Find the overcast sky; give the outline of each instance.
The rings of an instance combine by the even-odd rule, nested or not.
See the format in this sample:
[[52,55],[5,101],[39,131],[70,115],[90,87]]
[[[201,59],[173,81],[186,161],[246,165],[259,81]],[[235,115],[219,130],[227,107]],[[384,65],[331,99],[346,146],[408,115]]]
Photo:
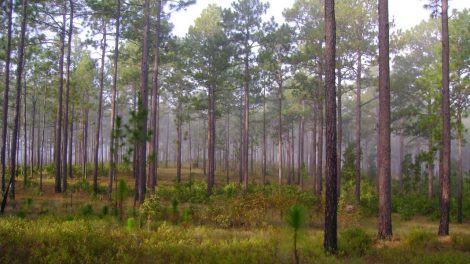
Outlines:
[[[396,28],[408,29],[417,24],[421,21],[428,18],[430,13],[429,11],[423,8],[424,3],[429,0],[389,0],[389,6],[390,18],[395,20]],[[194,20],[200,15],[202,10],[212,3],[217,4],[225,8],[230,6],[233,0],[197,0],[197,3],[186,10],[173,14],[171,20],[174,25],[175,25],[174,32],[177,36],[185,36],[190,25],[192,25]],[[284,9],[292,6],[295,0],[264,0],[270,3],[270,7],[268,11],[267,17],[274,16],[277,21],[283,21],[282,12]],[[465,8],[470,8],[470,0],[449,0],[450,9],[456,9],[461,10]]]

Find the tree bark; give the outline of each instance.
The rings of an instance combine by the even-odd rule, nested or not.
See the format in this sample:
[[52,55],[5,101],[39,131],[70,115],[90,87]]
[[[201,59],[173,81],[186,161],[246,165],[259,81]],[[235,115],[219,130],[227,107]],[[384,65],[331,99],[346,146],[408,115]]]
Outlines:
[[66,1],[64,1],[63,11],[63,19],[62,26],[60,34],[60,40],[61,44],[60,48],[59,67],[59,77],[58,100],[58,107],[56,119],[55,144],[54,148],[55,170],[55,192],[58,193],[62,192],[62,184],[61,180],[62,174],[62,164],[61,160],[62,156],[61,154],[62,146],[62,127],[63,105],[63,101],[62,99],[63,91],[64,59],[65,48],[66,16]]
[[323,103],[322,101],[318,107],[318,112],[317,114],[319,115],[318,122],[318,126],[317,124],[318,130],[317,151],[317,166],[316,185],[316,194],[319,198],[320,197],[322,192],[322,187],[323,159],[323,126],[324,122],[323,107]]
[[247,188],[249,180],[248,171],[249,142],[249,107],[250,109],[249,100],[249,88],[250,80],[249,59],[250,51],[248,43],[249,36],[248,29],[245,44],[244,70],[244,95],[243,99],[244,103],[244,113],[243,136],[243,144],[241,156],[242,160],[242,168],[244,183],[244,187]]
[[138,147],[139,154],[138,157],[138,201],[141,205],[144,201],[146,192],[146,160],[147,146],[146,142],[147,140],[148,94],[148,78],[149,36],[150,13],[149,0],[145,0],[144,7],[144,27],[143,44],[141,66],[141,84],[140,91],[141,105],[139,106],[142,113],[144,113],[144,117],[139,122],[139,127],[143,136],[142,141],[143,142],[139,142]]
[[262,160],[263,158],[262,165],[262,177],[263,185],[266,185],[266,181],[267,163],[267,150],[266,131],[266,86],[263,90],[263,147]]
[[181,102],[178,102],[177,110],[176,127],[177,132],[176,149],[177,153],[176,154],[176,182],[179,183],[181,182],[181,177],[182,157],[182,128],[182,107]]
[[209,127],[208,136],[208,160],[209,164],[208,173],[208,188],[207,190],[209,195],[212,194],[212,190],[214,185],[215,174],[215,141],[216,133],[215,127],[216,123],[215,116],[215,93],[213,85],[209,85],[208,94],[208,101],[209,99],[208,106],[209,104],[208,111],[208,129]]
[[313,118],[312,123],[313,121],[313,126],[311,132],[312,136],[311,149],[311,170],[310,172],[313,184],[314,193],[316,194],[316,190],[317,172],[317,109],[316,105],[312,105]]
[[17,65],[16,88],[15,112],[13,132],[12,137],[11,160],[10,179],[5,191],[3,194],[3,197],[1,205],[0,212],[3,215],[6,206],[9,190],[11,187],[12,195],[12,199],[15,199],[15,186],[14,184],[17,171],[16,170],[16,159],[18,138],[19,124],[20,106],[21,102],[20,97],[21,97],[22,79],[24,67],[23,63],[24,59],[25,36],[27,28],[27,12],[28,0],[22,0],[22,15],[20,37],[20,41],[18,49],[18,61]]
[[336,99],[335,76],[336,44],[336,28],[334,0],[325,0],[325,38],[326,42],[325,53],[325,63],[326,67],[325,76],[325,82],[326,94],[325,98],[326,116],[326,140],[328,143],[326,146],[326,193],[325,214],[324,247],[327,252],[336,253],[337,249],[337,205],[338,201],[337,188],[337,147],[336,142],[337,138],[336,121]]
[[99,83],[100,89],[98,105],[98,114],[96,126],[95,144],[94,157],[94,163],[93,186],[93,190],[96,195],[98,191],[98,157],[100,142],[100,134],[102,118],[102,114],[103,110],[102,110],[104,83],[104,67],[106,51],[106,27],[107,25],[105,21],[103,21],[103,25],[102,32],[103,32],[101,49],[102,51],[101,63],[100,78]]
[[282,183],[283,169],[283,163],[282,154],[283,150],[282,127],[283,129],[282,122],[282,102],[283,92],[282,81],[279,81],[278,103],[279,107],[278,114],[279,125],[278,142],[278,177],[279,185],[283,184]]
[[338,158],[337,165],[337,176],[338,174],[337,181],[338,179],[337,185],[338,199],[341,195],[341,181],[342,159],[342,106],[342,75],[341,68],[338,68],[337,73],[338,76],[337,99],[337,151]]
[[360,203],[361,187],[361,154],[362,156],[361,149],[361,91],[362,81],[361,77],[362,73],[362,52],[358,50],[357,57],[357,65],[356,88],[356,113],[355,144],[355,171],[356,187],[355,192],[356,198],[356,202],[359,206]]
[[7,142],[8,122],[9,98],[10,76],[11,48],[12,30],[12,22],[13,4],[13,0],[8,1],[7,17],[8,15],[7,36],[5,66],[5,84],[3,101],[2,132],[2,144],[0,157],[1,159],[2,174],[1,178],[2,192],[4,192],[6,188],[5,184],[6,166],[6,154]]
[[379,18],[379,117],[377,157],[379,184],[379,222],[378,235],[379,239],[390,239],[392,235],[391,202],[391,165],[390,128],[390,79],[389,56],[389,30],[388,7],[388,0],[379,0],[378,10]]
[[159,133],[159,78],[160,56],[160,36],[162,0],[157,0],[157,18],[156,25],[155,48],[154,70],[153,75],[152,100],[151,106],[152,110],[151,119],[151,127],[153,132],[150,146],[149,151],[151,155],[151,159],[149,163],[149,169],[150,187],[153,193],[154,192],[157,184],[158,155]]
[[302,101],[302,113],[299,128],[299,140],[298,138],[299,145],[298,150],[299,154],[298,159],[298,184],[300,185],[301,189],[302,190],[303,190],[304,184],[303,174],[305,170],[304,155],[304,132],[305,120],[304,116],[305,106],[305,101]]
[[463,137],[462,129],[463,124],[462,123],[461,111],[462,110],[458,109],[457,118],[457,126],[458,124],[457,133],[458,155],[458,184],[457,205],[457,221],[458,223],[462,223],[462,210],[463,190],[463,183],[464,185],[463,176]]
[[62,163],[63,161],[63,172],[62,183],[64,193],[67,189],[67,177],[68,171],[67,167],[68,155],[68,139],[69,119],[70,83],[70,78],[71,56],[71,47],[73,32],[73,25],[74,7],[73,0],[69,0],[70,8],[70,22],[68,32],[67,54],[66,77],[66,83],[65,102],[64,125],[63,154]]
[[115,135],[115,120],[117,116],[116,98],[117,96],[117,76],[118,70],[119,48],[120,31],[121,13],[121,0],[117,0],[116,18],[115,19],[116,21],[114,50],[113,73],[111,105],[112,108],[111,117],[110,142],[109,147],[109,156],[110,166],[108,178],[108,198],[111,199],[112,189],[113,185],[113,181],[115,177],[116,171],[116,165],[117,161],[115,159],[118,150],[117,149],[118,144],[115,143],[116,140]]
[[450,163],[451,145],[451,135],[450,112],[449,78],[449,41],[448,18],[448,0],[441,0],[442,14],[441,13],[442,30],[441,35],[442,33],[442,110],[443,130],[441,150],[440,154],[441,156],[441,160],[439,173],[440,187],[440,221],[438,235],[442,236],[449,235],[449,225],[450,203],[450,173],[451,167]]

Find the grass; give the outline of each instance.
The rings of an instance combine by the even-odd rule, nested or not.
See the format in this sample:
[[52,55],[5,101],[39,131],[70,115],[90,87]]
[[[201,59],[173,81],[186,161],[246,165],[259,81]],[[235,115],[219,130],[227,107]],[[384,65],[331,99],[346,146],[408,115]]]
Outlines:
[[[31,186],[25,189],[18,182],[17,197],[14,203],[10,202],[5,217],[0,218],[0,263],[294,263],[292,231],[285,222],[287,210],[293,205],[300,204],[307,209],[306,223],[298,233],[298,257],[300,263],[466,263],[470,258],[470,223],[451,224],[451,237],[438,238],[436,234],[438,222],[422,216],[406,218],[397,213],[393,213],[393,225],[394,237],[392,241],[382,242],[376,240],[377,219],[356,209],[344,210],[349,202],[342,200],[338,215],[339,251],[338,256],[327,256],[323,250],[323,207],[309,191],[301,192],[295,187],[261,187],[253,185],[245,192],[235,184],[222,186],[225,180],[224,174],[219,176],[218,188],[212,197],[206,197],[202,170],[193,170],[195,183],[190,192],[188,185],[174,185],[175,168],[161,168],[159,172],[159,193],[146,201],[145,210],[134,207],[132,192],[124,201],[124,214],[122,218],[117,217],[114,201],[109,201],[106,194],[93,195],[86,187],[91,183],[90,177],[86,183],[80,182],[82,188],[63,194],[54,194],[52,177],[44,178],[44,192],[38,192],[37,180],[33,177]],[[133,177],[119,175],[133,190]],[[98,182],[104,187],[107,183],[107,177],[101,177]],[[69,185],[78,186],[79,179],[71,179]],[[183,171],[183,179],[189,176],[186,167]]]

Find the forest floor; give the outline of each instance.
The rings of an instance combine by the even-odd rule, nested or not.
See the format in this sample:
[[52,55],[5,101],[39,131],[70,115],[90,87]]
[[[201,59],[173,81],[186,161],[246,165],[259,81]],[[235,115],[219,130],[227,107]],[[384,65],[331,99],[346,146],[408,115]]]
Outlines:
[[[17,182],[16,201],[9,201],[5,216],[0,219],[0,263],[294,263],[293,231],[285,222],[287,209],[293,204],[303,204],[307,210],[307,220],[299,235],[298,248],[300,263],[470,263],[470,223],[451,224],[451,237],[437,237],[438,220],[425,216],[403,217],[397,213],[393,214],[393,240],[385,242],[376,241],[377,220],[373,213],[368,213],[351,205],[344,199],[340,200],[338,216],[339,250],[336,256],[325,255],[322,245],[323,206],[309,191],[302,192],[296,187],[252,187],[246,191],[239,188],[237,184],[223,184],[224,175],[219,175],[218,189],[211,198],[206,196],[202,170],[193,170],[194,183],[191,188],[186,184],[174,185],[175,168],[159,169],[159,189],[156,196],[152,197],[138,209],[134,207],[131,187],[122,206],[122,215],[117,208],[115,199],[109,200],[102,186],[98,196],[93,194],[91,176],[86,180],[72,179],[69,183],[69,191],[63,194],[55,194],[53,177],[44,177],[43,192],[39,191],[37,179],[33,178],[25,189],[21,180]],[[130,186],[134,185],[132,176],[118,175]],[[186,167],[183,171],[183,181],[187,182],[189,173]],[[100,186],[107,185],[107,180],[104,176],[99,179]]]

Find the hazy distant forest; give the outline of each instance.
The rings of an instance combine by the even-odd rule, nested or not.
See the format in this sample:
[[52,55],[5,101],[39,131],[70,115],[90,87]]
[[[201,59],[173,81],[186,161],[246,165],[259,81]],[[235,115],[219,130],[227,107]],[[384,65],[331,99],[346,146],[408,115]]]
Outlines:
[[0,263],[470,263],[470,149],[467,145],[470,101],[470,9],[454,10],[449,0],[420,0],[430,17],[408,30],[396,29],[388,11],[388,0],[297,0],[283,12],[285,22],[267,18],[268,2],[261,0],[235,0],[228,9],[210,3],[182,38],[175,35],[169,19],[197,2],[191,0],[0,0],[0,16],[1,168]]

